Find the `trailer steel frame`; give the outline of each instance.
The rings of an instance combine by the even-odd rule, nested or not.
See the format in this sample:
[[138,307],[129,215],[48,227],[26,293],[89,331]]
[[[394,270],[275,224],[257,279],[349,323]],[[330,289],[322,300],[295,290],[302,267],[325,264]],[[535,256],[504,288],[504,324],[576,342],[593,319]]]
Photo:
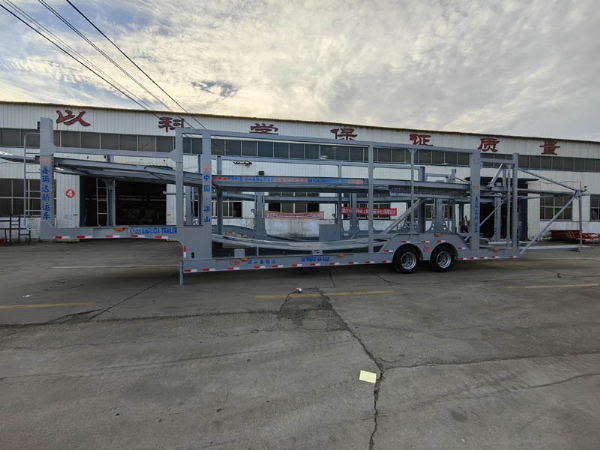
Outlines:
[[[450,270],[455,262],[518,257],[532,246],[537,237],[520,249],[518,237],[518,202],[528,196],[528,190],[518,186],[518,153],[501,160],[487,157],[478,150],[365,141],[349,141],[241,133],[199,129],[176,129],[175,150],[169,153],[156,153],[58,147],[52,143],[52,121],[43,117],[40,122],[40,172],[42,192],[40,238],[46,240],[140,238],[178,240],[184,249],[180,269],[180,285],[185,273],[372,264],[390,264],[400,273],[414,273],[420,261],[428,262],[432,270],[442,272]],[[121,180],[166,183],[175,185],[175,225],[149,226],[119,225],[114,222],[114,208],[107,208],[107,226],[67,228],[56,227],[53,178],[58,173],[90,176],[110,181]],[[248,157],[210,155],[213,139],[230,139],[353,146],[367,149],[368,161],[363,163],[325,160],[314,164],[337,165],[338,177],[288,176],[242,176],[223,173],[223,162],[229,160],[247,163]],[[341,239],[299,240],[272,239],[265,233],[264,202],[281,201],[311,201],[336,204],[335,225]],[[469,154],[469,181],[456,179],[455,169],[443,174],[428,174],[423,166],[415,164],[415,152],[425,149]],[[245,235],[223,225],[223,201],[228,198],[255,201],[255,228]],[[402,216],[381,232],[374,231],[373,206],[376,194],[394,202],[406,202],[409,206]],[[374,163],[375,147],[400,148],[410,150],[411,162],[404,165]],[[202,152],[198,156],[198,172],[184,171],[183,136],[202,140]],[[410,171],[409,179],[374,178],[375,170],[381,166]],[[116,162],[115,158],[132,156],[169,160],[169,165],[144,165]],[[368,200],[368,229],[365,234],[359,231],[356,207],[359,199]],[[301,192],[331,193],[329,197],[298,197],[264,195],[274,191],[282,193]],[[559,183],[562,190],[548,193],[554,195],[572,194],[570,203],[581,198],[582,191]],[[361,166],[368,176],[351,178],[342,177],[343,167]],[[488,220],[494,220],[494,236],[490,239],[482,239],[480,226]],[[464,233],[458,232],[459,217],[464,218],[464,205],[469,205],[469,231]],[[342,203],[350,206],[350,228],[345,231],[341,211]],[[482,185],[482,169],[496,169],[491,181]],[[481,218],[481,206],[489,202],[495,207],[487,217]],[[432,203],[433,217],[429,224],[425,220],[425,203]],[[268,161],[289,164],[307,164],[304,160],[276,160],[268,157]],[[216,226],[213,226],[212,201],[216,199]],[[82,159],[84,155],[103,156],[102,161]],[[507,210],[504,224],[499,212],[505,205]],[[444,217],[444,204],[449,205],[450,217]],[[214,246],[226,256],[216,256],[213,250]],[[506,228],[506,236],[501,236],[501,226]],[[531,172],[526,173],[550,181]]]

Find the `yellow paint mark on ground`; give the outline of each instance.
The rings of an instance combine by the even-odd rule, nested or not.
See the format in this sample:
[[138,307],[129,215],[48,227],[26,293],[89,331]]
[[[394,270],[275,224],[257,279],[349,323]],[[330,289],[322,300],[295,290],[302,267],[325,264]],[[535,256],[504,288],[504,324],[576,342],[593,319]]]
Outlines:
[[382,290],[380,291],[357,291],[343,292],[331,293],[327,293],[328,296],[335,296],[354,295],[368,295],[389,294],[394,292],[391,290]]
[[[367,295],[390,294],[394,292],[390,290],[382,290],[380,291],[354,291],[331,293],[326,293],[324,294],[331,297],[336,296],[363,295]],[[256,299],[276,299],[284,297],[290,295],[295,298],[300,298],[321,297],[321,294],[305,294],[294,293],[290,294],[285,294],[263,295],[257,295],[253,297]]]
[[553,285],[542,285],[520,286],[509,286],[508,289],[546,289],[561,288],[584,287],[595,287],[600,286],[600,284],[596,283],[594,284],[575,284]]
[[0,305],[0,310],[15,309],[42,308],[53,307],[65,307],[82,306],[86,306],[95,305],[95,302],[72,302],[70,303],[65,303],[43,304],[27,304],[5,305]]
[[377,374],[372,372],[361,370],[359,376],[359,380],[375,384],[377,379]]

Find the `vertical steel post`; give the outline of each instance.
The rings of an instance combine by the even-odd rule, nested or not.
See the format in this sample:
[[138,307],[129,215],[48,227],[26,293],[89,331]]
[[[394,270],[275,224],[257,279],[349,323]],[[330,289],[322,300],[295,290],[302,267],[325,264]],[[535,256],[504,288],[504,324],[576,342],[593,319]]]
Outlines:
[[518,153],[513,153],[512,178],[512,216],[511,214],[512,222],[511,232],[512,240],[512,244],[511,248],[515,250],[518,249],[518,183],[518,171],[519,157]]
[[415,231],[415,188],[414,181],[415,183],[414,174],[415,153],[415,149],[410,148],[410,156],[411,188],[411,196],[410,227],[410,234],[413,234]]
[[372,253],[374,251],[373,238],[373,216],[374,210],[373,210],[374,180],[374,148],[371,143],[368,148],[368,252]]
[[578,251],[580,252],[582,251],[583,241],[583,228],[582,207],[582,199],[581,190],[577,190],[576,194],[578,199],[579,221],[579,238]]
[[474,152],[470,154],[471,169],[470,204],[470,218],[471,225],[469,229],[469,233],[470,237],[469,242],[471,250],[478,250],[480,247],[480,194],[481,196],[480,183],[481,157],[479,152]]
[[175,186],[176,190],[175,194],[176,208],[175,206],[176,218],[176,226],[180,227],[184,226],[184,198],[183,175],[183,129],[181,128],[176,129],[174,158],[176,174],[176,181]]
[[[217,234],[223,234],[223,191],[220,187],[216,189],[217,197]],[[217,157],[217,175],[222,175],[223,171],[222,166],[222,158],[219,154]]]
[[55,147],[53,143],[53,139],[52,120],[48,118],[40,118],[40,181],[41,213],[41,225],[40,238],[46,238],[42,234],[44,227],[44,222],[51,226],[55,225],[55,207],[54,200],[55,196],[53,163]]

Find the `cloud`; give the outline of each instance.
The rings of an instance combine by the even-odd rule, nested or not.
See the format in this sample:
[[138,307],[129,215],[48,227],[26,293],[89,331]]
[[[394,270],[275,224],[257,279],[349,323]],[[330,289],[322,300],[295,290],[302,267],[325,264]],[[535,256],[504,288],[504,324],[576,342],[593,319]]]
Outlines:
[[[77,5],[157,82],[187,110],[200,113],[324,121],[394,127],[600,140],[599,119],[600,86],[596,75],[600,69],[599,12],[594,0],[489,0],[402,0],[281,2],[273,0],[202,2],[146,1],[110,2],[106,0]],[[10,46],[4,38],[0,44],[0,87],[5,100],[45,101],[135,108],[139,107],[30,31],[7,14],[0,14],[0,26],[18,42]],[[31,0],[19,4],[150,107],[165,108],[117,70],[80,39]],[[66,4],[54,6],[172,109],[179,109]]]

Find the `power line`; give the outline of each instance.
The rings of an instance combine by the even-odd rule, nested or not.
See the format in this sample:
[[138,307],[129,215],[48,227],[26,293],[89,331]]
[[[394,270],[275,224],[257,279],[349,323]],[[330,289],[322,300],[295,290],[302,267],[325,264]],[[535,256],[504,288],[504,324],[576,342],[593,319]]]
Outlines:
[[55,46],[64,53],[93,73],[116,90],[137,104],[144,109],[149,110],[147,106],[141,103],[101,75],[84,63],[71,54],[59,45],[50,39],[38,30],[26,22],[4,6],[0,5],[3,9],[13,16],[28,27],[48,41]]
[[81,60],[85,61],[88,65],[92,67],[97,71],[103,74],[103,76],[112,81],[116,85],[120,88],[128,93],[132,96],[136,97],[132,92],[121,85],[115,80],[107,74],[101,69],[82,55],[76,50],[72,48],[69,44],[65,42],[40,23],[19,7],[11,2],[10,0],[5,0],[13,9],[17,11],[23,16],[33,23],[53,38],[57,42],[58,42],[71,53],[77,55]]
[[43,0],[37,0],[60,20],[83,39],[98,52],[108,60],[124,74],[133,81],[141,88],[152,97],[165,107],[168,108],[166,104],[147,89],[137,80],[124,69],[115,61],[88,38],[67,20],[59,13],[55,10]]
[[206,129],[206,127],[200,122],[170,95],[155,81],[137,64],[126,54],[103,32],[81,11],[69,0],[65,1],[71,6],[106,39],[126,58],[139,70],[155,85],[166,95],[179,107],[186,113],[192,117],[200,126]]

